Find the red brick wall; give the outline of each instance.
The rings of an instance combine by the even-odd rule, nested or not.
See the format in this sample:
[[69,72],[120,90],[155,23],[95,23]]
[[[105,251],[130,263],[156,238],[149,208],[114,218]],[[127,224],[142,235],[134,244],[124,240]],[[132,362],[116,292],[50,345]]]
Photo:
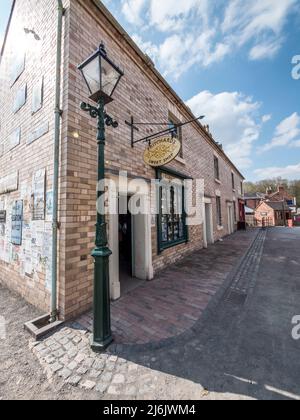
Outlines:
[[[34,221],[32,217],[32,196],[33,190],[32,181],[33,175],[38,169],[46,170],[46,185],[45,192],[52,191],[53,163],[54,110],[56,43],[57,13],[57,2],[45,0],[16,0],[15,7],[0,69],[0,107],[2,111],[0,117],[0,180],[15,171],[19,171],[19,181],[18,190],[10,193],[0,195],[0,208],[7,210],[7,221],[0,231],[0,282],[15,290],[36,306],[48,312],[50,301],[50,287],[51,273],[49,269],[50,259],[52,217],[48,214],[45,221]],[[23,200],[24,206],[23,237],[22,246],[15,246],[10,243],[11,228],[11,214],[13,203],[17,200]],[[25,70],[12,87],[10,80],[10,70],[14,51],[19,51],[24,47],[26,54]],[[42,108],[33,115],[31,106],[33,87],[42,76],[44,80],[44,95]],[[27,82],[27,100],[25,105],[14,115],[12,108],[17,91]],[[28,145],[31,133],[44,123],[49,123],[49,130],[47,134]],[[11,150],[7,146],[11,132],[20,126],[21,129],[21,143]],[[34,29],[41,41],[35,40],[32,34],[25,34],[24,28]],[[63,144],[66,124],[66,113],[62,119],[62,142]],[[68,6],[68,1],[64,0],[64,4]],[[65,55],[68,48],[63,48]],[[64,46],[68,44],[65,39]]]
[[262,226],[263,222],[270,226],[274,226],[276,225],[275,214],[274,210],[270,208],[267,204],[268,203],[262,203],[257,209],[255,213],[255,218],[258,225],[258,226]]
[[[150,69],[90,1],[72,1],[70,19],[70,46],[68,120],[67,196],[65,229],[67,245],[66,250],[66,316],[71,316],[83,311],[91,305],[93,269],[93,262],[90,255],[93,245],[95,216],[96,157],[95,124],[78,106],[81,100],[87,100],[87,90],[76,67],[98,47],[100,41],[104,41],[107,50],[112,60],[123,68],[125,75],[114,95],[114,102],[106,107],[108,112],[120,122],[117,130],[107,129],[106,159],[108,171],[125,170],[131,177],[139,176],[150,180],[155,178],[155,171],[143,163],[143,152],[146,145],[140,144],[132,149],[130,143],[130,130],[123,122],[133,116],[136,121],[143,122],[151,120],[158,121],[167,121],[169,111],[182,121],[190,119],[190,115],[179,105],[173,95],[159,82]],[[191,124],[183,130],[183,161],[175,161],[168,166],[179,172],[198,178],[205,178],[205,194],[212,199],[214,215],[214,235],[216,240],[227,234],[227,201],[233,201],[233,197],[238,198],[241,178],[235,173],[237,191],[232,191],[231,176],[232,167],[225,161],[217,147],[213,147],[206,134]],[[189,228],[189,243],[170,248],[158,256],[157,247],[157,232],[154,226],[152,230],[153,256],[154,271],[157,271],[187,254],[203,246],[203,236],[202,225]],[[223,219],[223,230],[217,230],[216,215],[216,190],[221,191]],[[214,176],[214,153],[218,154],[220,161],[220,174],[221,184],[216,183]],[[74,139],[73,132],[79,132],[79,139]],[[146,132],[142,130],[138,135],[142,136]],[[238,215],[238,202],[236,203]]]
[[[107,129],[106,164],[109,174],[120,169],[127,171],[130,177],[155,178],[155,171],[143,163],[142,157],[145,145],[141,144],[132,149],[130,143],[130,130],[123,122],[132,115],[138,121],[167,121],[170,112],[183,122],[192,117],[128,43],[89,0],[65,0],[66,14],[64,20],[64,57],[62,91],[62,125],[60,191],[59,282],[59,307],[62,317],[71,317],[90,308],[92,296],[93,261],[90,255],[94,243],[95,208],[95,196],[97,172],[97,157],[95,121],[79,109],[79,102],[87,99],[87,91],[76,66],[94,51],[103,39],[111,59],[124,68],[125,75],[114,95],[114,102],[107,107],[108,112],[120,122],[117,130]],[[46,311],[49,309],[49,271],[45,267],[45,248],[51,237],[51,220],[37,223],[32,221],[31,212],[32,176],[37,169],[45,169],[47,176],[46,192],[52,189],[53,161],[54,97],[54,77],[56,42],[56,1],[40,0],[16,0],[16,6],[1,68],[1,107],[4,102],[8,111],[1,115],[0,145],[5,142],[13,128],[22,127],[21,144],[13,150],[0,155],[0,180],[13,170],[19,170],[19,188],[16,192],[0,195],[0,202],[10,210],[12,201],[23,198],[25,207],[24,225],[29,236],[21,248],[12,247],[0,237],[0,244],[10,258],[8,262],[0,261],[0,281],[22,294],[27,300]],[[227,202],[236,202],[237,212],[241,178],[204,130],[193,124],[183,129],[183,160],[174,161],[169,167],[188,176],[205,179],[205,196],[211,198],[213,205],[214,235],[215,241],[228,234]],[[35,29],[41,38],[42,56],[34,63],[32,50],[27,54],[25,71],[12,89],[7,80],[9,57],[13,47],[13,34],[18,27],[21,31],[27,26]],[[166,250],[160,256],[157,251],[157,227],[152,227],[153,264],[155,272],[187,254],[203,247],[203,230],[201,225],[189,228],[189,243]],[[32,85],[40,75],[44,75],[44,106],[37,114],[31,116]],[[11,111],[12,101],[17,88],[28,82],[28,97],[26,105],[15,115]],[[32,130],[44,121],[49,121],[49,133],[28,146],[26,141]],[[216,206],[216,194],[221,194],[223,227],[217,227]],[[214,154],[219,156],[220,168],[220,184],[214,177]],[[28,257],[34,269],[29,276],[23,272]],[[236,191],[232,190],[231,171],[235,172]],[[141,130],[139,136],[147,133]]]

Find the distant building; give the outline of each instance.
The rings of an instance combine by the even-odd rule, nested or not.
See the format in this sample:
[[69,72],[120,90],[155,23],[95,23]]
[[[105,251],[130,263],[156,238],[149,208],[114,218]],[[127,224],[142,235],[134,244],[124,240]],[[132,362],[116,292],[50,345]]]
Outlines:
[[254,193],[245,193],[246,222],[248,226],[262,226],[263,224],[273,226],[278,226],[287,224],[287,220],[291,219],[297,214],[297,205],[296,198],[289,194],[283,186],[279,185],[277,191],[273,192],[271,188],[267,189],[266,193],[262,193],[258,192]]
[[292,219],[292,212],[290,208],[285,201],[262,201],[256,209],[254,213],[254,216],[257,226],[283,226],[287,225],[288,220]]
[[245,202],[245,206],[249,208],[250,209],[255,210],[262,200],[264,200],[266,196],[267,195],[262,193],[256,192],[258,193],[246,193],[244,194]]

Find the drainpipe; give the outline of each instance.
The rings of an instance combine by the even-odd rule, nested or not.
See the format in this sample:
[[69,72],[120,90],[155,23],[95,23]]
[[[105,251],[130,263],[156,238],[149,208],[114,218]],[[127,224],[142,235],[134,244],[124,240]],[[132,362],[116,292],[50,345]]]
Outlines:
[[65,10],[63,6],[62,0],[57,0],[58,11],[57,30],[57,42],[56,65],[56,76],[55,99],[55,112],[54,145],[54,164],[53,187],[53,206],[52,229],[52,271],[51,294],[51,305],[50,322],[55,322],[58,316],[57,299],[57,282],[58,260],[58,231],[59,227],[58,218],[58,199],[59,177],[59,164],[60,142],[60,128],[62,111],[60,107],[61,85],[61,75],[62,53],[62,40],[63,18]]

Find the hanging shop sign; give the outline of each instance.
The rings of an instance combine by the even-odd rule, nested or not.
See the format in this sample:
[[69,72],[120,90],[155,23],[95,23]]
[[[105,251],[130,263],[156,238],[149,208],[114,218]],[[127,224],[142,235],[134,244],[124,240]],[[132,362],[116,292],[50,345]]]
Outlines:
[[21,245],[22,243],[22,232],[23,212],[23,202],[21,199],[20,201],[16,201],[12,209],[12,213],[11,234],[11,243],[15,245]]
[[148,165],[154,167],[158,167],[163,166],[169,163],[175,159],[179,155],[181,148],[181,144],[179,140],[175,137],[162,137],[152,142],[152,144],[145,150],[144,157],[144,162]]

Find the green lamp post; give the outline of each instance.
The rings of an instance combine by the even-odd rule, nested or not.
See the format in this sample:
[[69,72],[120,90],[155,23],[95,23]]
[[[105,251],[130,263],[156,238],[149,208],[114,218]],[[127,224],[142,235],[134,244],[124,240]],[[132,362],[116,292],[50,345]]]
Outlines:
[[[105,180],[105,125],[117,128],[119,124],[111,118],[105,111],[105,105],[113,101],[112,96],[123,74],[123,73],[108,57],[103,43],[101,43],[99,49],[90,57],[77,68],[81,71],[89,91],[91,100],[97,103],[97,107],[86,103],[81,103],[81,109],[89,113],[92,118],[97,118],[98,169],[98,182]],[[91,346],[94,351],[100,352],[105,350],[113,341],[111,330],[110,303],[109,260],[109,258],[112,253],[108,246],[107,233],[107,228],[104,208],[97,208],[97,215],[95,247],[92,254],[95,261],[94,272],[94,299],[93,310],[94,314],[93,331]],[[104,191],[97,190],[97,202],[104,206],[102,198]]]

